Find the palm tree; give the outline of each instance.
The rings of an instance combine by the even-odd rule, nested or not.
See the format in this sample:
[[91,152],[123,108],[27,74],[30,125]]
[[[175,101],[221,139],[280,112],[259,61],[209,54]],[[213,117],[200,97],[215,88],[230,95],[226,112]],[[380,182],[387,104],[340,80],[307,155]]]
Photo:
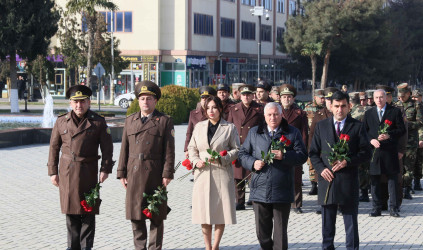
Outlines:
[[114,11],[119,8],[112,2],[108,0],[68,0],[66,7],[70,13],[77,14],[81,14],[83,18],[83,22],[85,22],[87,26],[88,40],[87,66],[87,80],[86,85],[90,88],[90,82],[92,67],[93,47],[94,41],[95,27],[97,18],[96,17],[97,14],[96,7],[103,9]]
[[318,42],[316,43],[309,43],[305,44],[303,49],[301,51],[301,55],[304,56],[309,56],[311,60],[312,72],[312,94],[314,98],[315,83],[316,73],[317,60],[317,56],[321,55],[322,49],[322,42]]

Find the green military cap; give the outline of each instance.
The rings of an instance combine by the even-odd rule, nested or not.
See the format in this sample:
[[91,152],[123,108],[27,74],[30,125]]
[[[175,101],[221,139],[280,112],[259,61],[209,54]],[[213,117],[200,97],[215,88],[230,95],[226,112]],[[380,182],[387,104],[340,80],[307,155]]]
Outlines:
[[314,94],[315,97],[324,97],[324,90],[322,89],[315,89]]
[[366,99],[366,93],[364,92],[359,92],[359,99],[361,100]]
[[412,91],[412,97],[416,97],[423,96],[421,91],[417,89],[416,89]]
[[324,97],[327,98],[331,98],[334,92],[339,91],[337,88],[333,87],[328,87],[324,89]]
[[367,99],[372,99],[373,97],[374,90],[367,90],[365,91]]
[[241,94],[248,93],[255,93],[256,89],[254,86],[246,84],[239,86],[239,90]]
[[397,86],[398,92],[398,96],[405,96],[403,95],[409,92],[411,92],[411,90],[408,86],[408,83],[402,83]]
[[88,87],[84,85],[75,85],[68,89],[66,93],[66,98],[72,100],[80,100],[88,98],[92,95],[92,90]]
[[265,80],[260,80],[257,84],[256,88],[261,88],[267,91],[270,91],[272,86]]
[[395,91],[395,89],[389,86],[383,85],[376,85],[376,89],[380,89],[384,90],[387,95],[391,94],[392,95]]
[[279,86],[274,86],[272,87],[270,92],[276,93],[279,94]]
[[144,94],[155,96],[157,100],[159,100],[161,96],[161,91],[157,84],[153,82],[149,81],[143,81],[138,83],[137,83],[135,87],[135,94],[137,98],[141,95]]
[[281,85],[279,89],[281,97],[283,95],[293,95],[293,97],[295,97],[297,93],[297,91],[295,87],[290,84],[285,84]]
[[210,96],[215,96],[217,95],[217,91],[213,88],[208,86],[202,86],[199,88],[199,92],[201,97]]
[[349,93],[348,93],[350,100],[357,100],[358,102],[359,98],[359,92],[351,92]]

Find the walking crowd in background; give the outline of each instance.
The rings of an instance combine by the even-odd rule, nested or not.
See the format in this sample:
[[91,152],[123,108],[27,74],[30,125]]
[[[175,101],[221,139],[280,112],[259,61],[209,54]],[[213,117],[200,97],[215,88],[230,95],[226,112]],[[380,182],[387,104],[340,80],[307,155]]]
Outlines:
[[[308,195],[317,195],[318,213],[322,216],[322,249],[334,249],[336,215],[342,214],[345,226],[347,249],[359,249],[358,214],[359,202],[370,202],[370,191],[373,208],[369,216],[378,217],[386,209],[391,217],[400,217],[403,199],[411,199],[414,192],[422,190],[421,184],[423,157],[423,126],[422,93],[418,90],[411,90],[407,83],[399,84],[396,89],[379,84],[374,90],[348,93],[346,87],[339,90],[333,87],[314,90],[312,101],[302,109],[295,101],[297,89],[289,84],[274,86],[261,79],[255,86],[242,83],[232,84],[231,88],[225,84],[218,84],[216,89],[206,85],[199,89],[200,99],[196,108],[190,112],[184,149],[185,159],[182,165],[193,172],[192,223],[201,225],[206,249],[218,249],[226,225],[237,223],[236,212],[252,205],[255,215],[256,233],[261,249],[288,249],[288,224],[290,211],[302,214],[303,164],[308,162],[311,185]],[[162,249],[164,228],[163,222],[170,210],[167,204],[166,188],[175,176],[175,153],[174,130],[172,118],[155,110],[156,105],[161,96],[160,88],[154,82],[144,81],[137,84],[135,94],[139,101],[140,111],[126,117],[117,175],[126,191],[126,219],[131,220],[135,249]],[[67,215],[68,249],[92,249],[94,240],[95,218],[101,201],[95,188],[98,182],[97,175],[98,145],[103,154],[100,171],[100,183],[106,180],[113,167],[110,132],[102,117],[89,110],[90,88],[83,86],[76,86],[68,90],[72,111],[58,118],[52,134],[48,167],[52,183],[59,187],[62,212]],[[151,220],[148,247],[146,219]],[[395,92],[399,100],[394,102]],[[64,153],[59,157],[60,149]]]

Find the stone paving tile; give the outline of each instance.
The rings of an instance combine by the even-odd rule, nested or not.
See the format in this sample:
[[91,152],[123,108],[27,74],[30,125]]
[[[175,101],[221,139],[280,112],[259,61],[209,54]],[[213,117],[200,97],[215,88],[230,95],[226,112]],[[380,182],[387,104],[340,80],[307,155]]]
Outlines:
[[[66,233],[65,216],[60,213],[60,209],[58,189],[51,184],[47,172],[46,163],[48,156],[48,144],[0,149],[0,189],[2,193],[0,205],[0,249],[66,249]],[[365,249],[423,249],[423,192],[416,192],[413,200],[404,200],[401,210],[401,218],[391,218],[385,211],[381,217],[371,218],[367,215],[371,210],[371,203],[360,203],[359,218],[360,248]],[[100,215],[96,217],[96,226],[95,249],[133,249],[131,225],[125,218],[124,204],[125,200],[125,191],[113,172],[102,186],[101,193],[103,201]],[[164,249],[204,249],[200,226],[191,224],[191,202],[192,184],[189,180],[190,176],[180,181],[176,179],[186,173],[182,166],[175,174],[175,179],[169,187],[169,204],[172,210],[165,223]],[[304,187],[303,215],[291,212],[288,229],[289,249],[321,249],[321,216],[314,213],[317,208],[316,196],[309,196],[308,168],[305,164],[303,177]],[[255,234],[254,215],[250,206],[246,211],[237,211],[237,224],[227,226],[221,242],[221,249],[260,249]],[[184,160],[183,147],[187,125],[176,126],[176,161]],[[345,234],[342,216],[337,216],[335,247],[345,249]],[[114,143],[114,159],[118,160],[120,149],[120,143]]]

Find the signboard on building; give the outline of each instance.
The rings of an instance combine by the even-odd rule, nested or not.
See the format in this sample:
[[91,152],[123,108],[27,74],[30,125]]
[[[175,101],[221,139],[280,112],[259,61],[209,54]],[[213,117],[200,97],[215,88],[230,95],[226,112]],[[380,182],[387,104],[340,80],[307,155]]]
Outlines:
[[187,56],[186,59],[186,68],[189,69],[206,69],[206,57],[204,56]]
[[126,61],[135,62],[158,62],[159,60],[159,56],[153,56],[147,55],[149,56],[121,56],[122,59]]

